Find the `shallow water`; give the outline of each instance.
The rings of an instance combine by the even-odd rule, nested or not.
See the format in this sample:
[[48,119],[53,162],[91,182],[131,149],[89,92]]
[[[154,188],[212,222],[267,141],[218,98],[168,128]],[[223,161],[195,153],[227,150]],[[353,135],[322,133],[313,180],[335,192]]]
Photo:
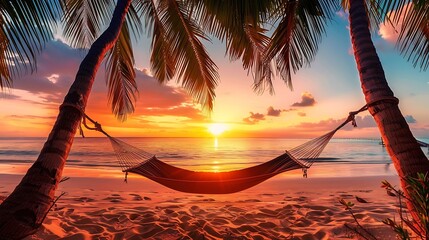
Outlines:
[[[307,139],[248,138],[220,138],[216,139],[206,138],[125,138],[121,140],[155,155],[160,159],[173,165],[189,169],[203,171],[225,171],[247,167],[267,161],[281,154],[286,150],[304,143]],[[332,139],[309,172],[309,176],[367,176],[392,175],[396,174],[385,148],[379,144],[379,139]],[[107,138],[76,138],[69,157],[66,168],[71,167],[84,170],[89,168],[101,171],[119,169],[115,155]],[[0,173],[17,173],[16,169],[25,169],[34,162],[45,140],[44,138],[18,138],[10,139],[2,138],[0,142]],[[284,177],[301,175],[300,169],[288,174],[283,174]],[[428,150],[424,147],[423,151],[427,154]],[[429,139],[421,139],[427,143]]]

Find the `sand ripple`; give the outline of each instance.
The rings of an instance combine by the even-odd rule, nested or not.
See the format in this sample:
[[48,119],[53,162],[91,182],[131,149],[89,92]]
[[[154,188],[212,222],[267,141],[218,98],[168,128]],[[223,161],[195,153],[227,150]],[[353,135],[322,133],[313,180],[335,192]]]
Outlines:
[[371,203],[356,203],[355,209],[356,217],[366,226],[387,236],[392,236],[379,220],[393,215],[395,211],[395,206],[387,204],[371,197],[372,191],[357,191],[352,193],[340,192],[328,192],[322,196],[316,193],[300,192],[292,193],[240,194],[230,197],[211,195],[200,195],[184,194],[173,192],[162,194],[155,192],[121,192],[117,193],[107,192],[85,191],[84,196],[72,195],[60,200],[48,216],[41,230],[36,234],[27,239],[109,239],[162,239],[227,239],[231,240],[260,239],[300,239],[304,240],[327,239],[347,239],[351,233],[344,227],[344,223],[353,224],[353,220],[338,202],[339,196],[351,200],[358,194]]

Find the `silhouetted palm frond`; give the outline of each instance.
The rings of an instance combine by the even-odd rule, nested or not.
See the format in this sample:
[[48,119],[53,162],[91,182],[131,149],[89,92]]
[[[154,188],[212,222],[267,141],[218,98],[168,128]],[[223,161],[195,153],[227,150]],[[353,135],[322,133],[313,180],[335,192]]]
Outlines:
[[36,55],[43,47],[45,42],[52,38],[52,33],[56,25],[56,21],[60,15],[61,9],[60,3],[56,0],[49,0],[31,1],[17,0],[13,1],[7,0],[0,0],[0,88],[11,87],[11,77],[24,71],[28,70],[32,71],[36,69]]
[[278,9],[276,13],[278,16],[278,22],[273,34],[270,44],[268,46],[265,57],[265,61],[270,61],[274,59],[280,75],[289,87],[292,89],[291,74],[296,72],[304,66],[308,66],[315,56],[318,50],[318,46],[325,31],[327,23],[331,20],[336,9],[335,1],[331,0],[323,0],[319,1],[311,0],[302,0],[298,1],[278,1]]
[[217,67],[206,51],[200,40],[200,39],[209,40],[203,31],[198,27],[190,16],[189,11],[186,7],[183,2],[172,0],[164,0],[159,2],[160,19],[165,28],[168,41],[170,45],[171,52],[175,66],[177,76],[183,87],[202,105],[204,109],[213,110],[213,103],[215,96],[215,87],[217,86],[218,78]]
[[132,45],[127,22],[125,22],[122,28],[118,39],[115,45],[107,55],[106,64],[106,82],[108,86],[108,98],[112,111],[118,119],[123,121],[126,120],[128,114],[134,112],[134,103],[136,99],[137,85],[135,80],[134,61]]

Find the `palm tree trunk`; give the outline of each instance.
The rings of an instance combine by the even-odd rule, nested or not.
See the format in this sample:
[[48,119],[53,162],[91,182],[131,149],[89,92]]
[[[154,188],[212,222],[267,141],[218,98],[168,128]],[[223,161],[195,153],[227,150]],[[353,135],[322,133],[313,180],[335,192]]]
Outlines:
[[[394,97],[393,93],[386,80],[382,66],[377,54],[371,38],[366,10],[364,0],[351,0],[349,13],[350,29],[354,54],[365,99],[369,107],[368,109],[375,120],[379,129],[387,150],[392,160],[400,178],[402,188],[408,197],[405,178],[410,176],[415,177],[418,172],[427,173],[429,170],[429,162],[416,140],[412,134],[407,123],[398,107],[398,102]],[[407,203],[408,208],[412,213],[414,220],[419,221],[410,203]]]
[[108,27],[93,44],[89,50],[88,53],[81,63],[74,82],[65,98],[54,126],[36,161],[30,168],[14,191],[8,196],[0,206],[0,239],[20,239],[35,232],[42,223],[45,217],[48,213],[55,199],[55,192],[61,179],[63,169],[74,139],[75,134],[83,114],[78,108],[85,109],[92,85],[99,67],[105,55],[115,44],[129,8],[131,0],[119,0],[113,14],[112,21]]

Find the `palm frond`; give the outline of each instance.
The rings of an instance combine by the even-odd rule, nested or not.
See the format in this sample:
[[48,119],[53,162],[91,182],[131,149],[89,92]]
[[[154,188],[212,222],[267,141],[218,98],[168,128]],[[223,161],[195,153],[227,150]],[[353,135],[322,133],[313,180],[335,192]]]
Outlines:
[[134,102],[136,101],[137,85],[135,79],[134,60],[129,30],[127,21],[124,24],[122,28],[118,39],[114,47],[109,52],[107,55],[106,64],[106,82],[108,86],[108,95],[109,103],[111,106],[112,111],[119,120],[124,121],[126,120],[128,114],[134,112]]
[[144,2],[144,0],[133,0],[128,10],[126,18],[127,24],[130,32],[134,37],[137,40],[141,35],[144,31],[143,26],[139,13],[137,9],[141,2]]
[[230,38],[237,31],[243,30],[244,26],[247,25],[257,26],[262,23],[266,23],[268,21],[270,13],[275,10],[275,6],[272,1],[248,0],[219,0],[215,1],[209,0],[187,0],[186,3],[193,14],[204,31],[214,35],[221,40],[224,40]]
[[200,39],[208,39],[204,33],[195,23],[191,17],[188,10],[181,1],[168,0],[164,0],[159,2],[160,21],[165,27],[167,38],[169,42],[172,55],[176,68],[176,73],[182,85],[198,102],[202,104],[203,108],[208,110],[212,110],[215,96],[214,90],[217,85],[218,79],[217,67],[209,56],[201,42]]
[[106,26],[109,22],[116,4],[114,0],[63,0],[64,2],[63,6],[64,10],[64,37],[70,42],[71,46],[78,48],[89,48],[94,41],[99,35],[102,28]]
[[318,50],[318,46],[325,31],[326,24],[330,21],[336,9],[335,1],[331,0],[324,0],[320,1],[310,0],[302,0],[298,1],[280,1],[279,8],[281,8],[278,25],[273,34],[271,41],[268,46],[264,57],[266,62],[274,59],[280,75],[289,87],[292,88],[291,74],[296,72],[304,66],[309,66],[311,62],[314,58]]
[[296,11],[298,3],[296,1],[292,1],[287,3],[284,7],[284,11],[282,15],[282,18],[274,32],[271,41],[268,46],[264,57],[265,61],[269,62],[277,56],[276,65],[283,79],[292,90],[291,73],[291,66],[293,66],[293,70],[296,71],[296,65],[302,66],[302,62],[296,62],[300,60],[295,58],[298,57],[296,53],[297,51],[294,45],[293,33],[296,27]]
[[33,71],[36,69],[36,55],[43,47],[45,42],[52,38],[52,33],[61,11],[60,3],[56,0],[27,1],[21,0],[12,1],[2,0],[0,3],[0,38],[1,42],[0,47],[0,89],[11,86],[11,77],[24,71],[30,70]]
[[[397,23],[403,20],[401,20],[401,16],[404,16],[408,10],[407,9],[407,5],[412,1],[408,0],[378,0],[377,2],[378,8],[379,6],[379,11],[382,17],[385,18],[387,17],[389,21],[393,23]],[[392,15],[388,15],[395,10],[396,14]],[[420,1],[422,0],[417,0]]]
[[429,66],[429,2],[425,0],[378,0],[378,4],[380,9],[380,14],[385,18],[386,24],[391,24],[396,27],[399,26],[401,27],[396,29],[399,33],[399,37],[397,42],[397,46],[404,57],[413,63],[414,67],[418,67],[422,70],[427,70]]
[[[242,39],[247,47],[243,49],[242,56],[243,67],[249,71],[253,71],[254,75],[254,91],[261,93],[268,89],[271,94],[275,93],[274,92],[274,88],[272,82],[272,78],[273,74],[270,62],[265,61],[263,56],[271,39],[264,34],[266,30],[261,28],[262,27],[248,25],[244,27],[244,29],[246,38]],[[241,49],[239,47],[235,49]]]
[[163,83],[172,79],[175,73],[175,64],[173,60],[172,53],[170,46],[169,40],[167,38],[166,30],[161,22],[160,18],[156,4],[154,0],[147,0],[143,1],[140,1],[140,5],[136,5],[136,9],[141,13],[145,20],[145,26],[152,38],[151,48],[152,48],[150,61],[151,65],[151,71],[156,79],[162,83]]
[[414,67],[418,67],[423,70],[427,70],[429,66],[429,2],[420,0],[422,1],[417,1],[413,4],[408,5],[402,14],[405,14],[404,17],[398,41],[398,46],[400,51],[407,59],[413,63]]
[[273,93],[272,82],[271,83],[272,70],[270,64],[265,63],[262,56],[269,41],[269,37],[265,36],[266,30],[261,26],[267,22],[272,11],[275,11],[273,1],[241,0],[216,1],[204,0],[201,1],[193,0],[188,1],[189,8],[193,13],[205,32],[209,32],[226,43],[226,52],[231,60],[241,59],[244,68],[253,74],[254,80],[254,91],[263,92],[267,87],[271,93]]

